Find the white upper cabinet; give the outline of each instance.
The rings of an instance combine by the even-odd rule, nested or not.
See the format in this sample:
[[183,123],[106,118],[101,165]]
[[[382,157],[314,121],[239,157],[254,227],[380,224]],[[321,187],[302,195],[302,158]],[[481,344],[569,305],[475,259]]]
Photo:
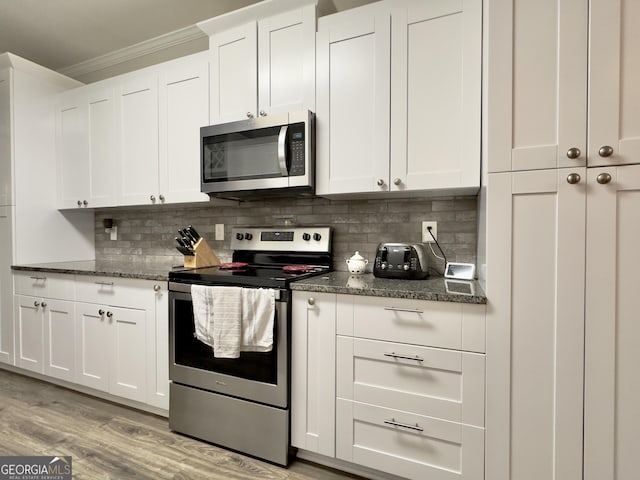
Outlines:
[[210,35],[210,47],[211,123],[216,124],[303,109],[315,110],[315,1],[306,0],[297,2],[281,2],[277,5],[260,5],[198,24],[201,29]]
[[640,56],[638,52],[640,45],[640,30],[636,27],[640,21],[640,3],[636,0],[592,0],[590,4],[589,81],[588,162],[589,166],[604,166],[640,163]]
[[200,147],[199,128],[209,124],[209,106],[208,97],[209,79],[207,62],[192,62],[171,67],[160,74],[159,93],[159,192],[158,196],[162,195],[167,203],[202,201],[209,201],[209,196],[200,192]]
[[317,111],[316,126],[317,184],[316,191],[319,195],[359,192],[388,191],[389,164],[390,86],[390,18],[385,10],[377,5],[358,9],[359,15],[352,14],[334,16],[331,22],[320,20],[317,41]]
[[319,19],[317,42],[317,191],[318,195],[427,191],[451,194],[477,193],[480,180],[481,4],[478,0],[452,2],[403,0],[399,2],[381,2]]
[[56,108],[56,141],[57,173],[57,188],[58,208],[88,207],[89,203],[89,186],[88,133],[87,107],[85,99],[85,93],[83,89],[68,91],[61,94]]
[[96,88],[89,87],[86,100],[87,109],[88,145],[88,154],[85,160],[89,168],[89,198],[88,202],[90,207],[104,207],[114,205],[117,198],[117,182],[119,175],[116,140],[114,91],[111,85],[107,85]]
[[637,54],[640,34],[635,26],[640,18],[640,6],[633,0],[544,0],[533,2],[513,0],[491,1],[488,8],[487,122],[492,126],[487,131],[487,157],[490,172],[568,167],[638,163],[640,156],[640,61]]
[[119,203],[125,205],[151,204],[159,201],[158,196],[159,169],[158,164],[158,142],[159,138],[158,123],[158,79],[156,75],[150,74],[143,74],[129,76],[117,89],[116,113],[118,132],[120,180]]
[[11,148],[12,144],[11,138],[12,134],[11,125],[11,70],[7,68],[0,70],[0,205],[14,205],[12,182],[12,152]]
[[459,189],[470,188],[469,193],[475,193],[480,183],[481,29],[482,2],[474,0],[410,2],[406,7],[392,11],[391,94],[391,190],[435,190],[453,188]]

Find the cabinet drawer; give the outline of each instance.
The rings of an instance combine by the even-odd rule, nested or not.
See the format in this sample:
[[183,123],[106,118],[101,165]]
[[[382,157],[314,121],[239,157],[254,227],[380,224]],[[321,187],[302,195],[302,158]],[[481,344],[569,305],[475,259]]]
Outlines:
[[484,393],[485,361],[483,354],[456,351],[337,336],[337,397],[442,419],[484,427]]
[[38,297],[53,298],[64,300],[75,300],[75,284],[73,275],[56,274],[41,272],[16,272],[14,275],[14,286],[16,294]]
[[444,348],[459,349],[485,353],[485,314],[486,310],[485,305],[446,302],[400,299],[351,295],[339,295],[337,334]]
[[157,283],[150,281],[113,277],[96,277],[89,276],[85,277],[77,277],[76,287],[77,299],[82,302],[144,309],[154,302],[153,288]]
[[413,480],[422,480],[427,478],[431,480],[482,480],[484,476],[484,429],[480,428],[356,402],[338,398],[336,404],[337,443],[336,448],[337,458],[363,465]]

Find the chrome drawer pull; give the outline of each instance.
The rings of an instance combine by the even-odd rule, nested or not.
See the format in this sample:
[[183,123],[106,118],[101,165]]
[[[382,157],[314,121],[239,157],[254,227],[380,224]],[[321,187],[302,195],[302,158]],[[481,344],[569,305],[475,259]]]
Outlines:
[[423,314],[424,312],[423,310],[417,309],[400,308],[394,307],[384,307],[384,310],[393,311],[403,312],[414,313]]
[[384,423],[387,424],[394,426],[405,428],[417,431],[422,432],[425,430],[416,423],[415,425],[416,426],[407,424],[396,422],[394,418],[390,419],[392,420],[384,420]]
[[99,281],[94,283],[98,285],[109,286],[113,286],[114,284],[114,282],[107,282]]
[[395,352],[390,352],[392,353],[384,353],[384,356],[396,358],[401,359],[414,360],[419,362],[423,362],[425,360],[417,355],[413,356],[408,356],[396,354]]
[[31,276],[30,278],[37,281],[42,280],[46,280],[47,277],[35,276]]

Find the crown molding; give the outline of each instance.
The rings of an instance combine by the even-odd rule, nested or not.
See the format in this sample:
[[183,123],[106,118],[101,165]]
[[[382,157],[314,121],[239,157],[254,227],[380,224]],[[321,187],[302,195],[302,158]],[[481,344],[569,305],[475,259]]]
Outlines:
[[57,70],[60,74],[75,78],[125,62],[139,58],[159,51],[206,37],[205,33],[196,26],[192,25],[133,45],[119,50]]

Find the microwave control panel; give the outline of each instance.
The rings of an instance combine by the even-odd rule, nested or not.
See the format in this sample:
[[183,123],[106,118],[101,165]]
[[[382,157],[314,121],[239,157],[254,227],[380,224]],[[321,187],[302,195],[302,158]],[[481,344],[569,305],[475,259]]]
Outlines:
[[305,174],[305,149],[304,126],[303,122],[298,124],[289,125],[289,149],[290,155],[289,176],[301,176]]

